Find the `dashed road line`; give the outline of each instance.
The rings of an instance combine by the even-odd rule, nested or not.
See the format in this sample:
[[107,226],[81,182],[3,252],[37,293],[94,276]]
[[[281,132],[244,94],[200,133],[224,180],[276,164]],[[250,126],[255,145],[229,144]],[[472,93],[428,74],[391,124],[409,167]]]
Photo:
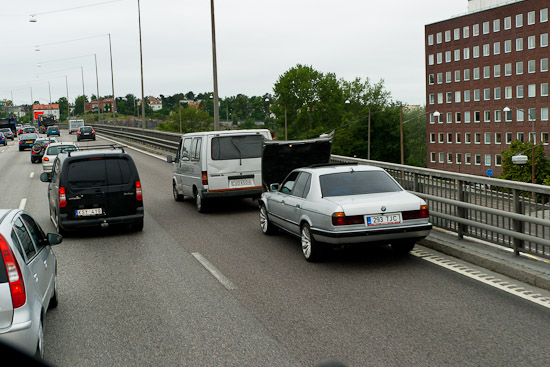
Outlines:
[[191,254],[203,265],[203,267],[211,273],[225,288],[229,290],[234,290],[238,288],[227,278],[205,258],[199,252],[195,252]]
[[29,178],[33,179],[32,178],[34,177],[35,173],[36,172],[30,172]]
[[510,284],[510,282],[493,276],[474,269],[468,268],[460,264],[429,253],[419,249],[415,249],[410,253],[417,257],[443,267],[455,272],[504,291],[540,305],[547,308],[550,308],[550,298],[525,289],[516,284]]
[[22,198],[20,202],[19,208],[20,210],[24,210],[27,202],[27,198]]

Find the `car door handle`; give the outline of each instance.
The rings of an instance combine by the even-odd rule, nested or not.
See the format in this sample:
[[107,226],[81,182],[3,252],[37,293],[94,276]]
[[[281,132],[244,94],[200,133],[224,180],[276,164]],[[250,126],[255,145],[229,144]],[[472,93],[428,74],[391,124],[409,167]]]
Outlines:
[[46,269],[48,267],[48,263],[47,260],[44,260],[43,262]]
[[34,274],[35,281],[37,282],[40,280],[38,278],[38,274]]

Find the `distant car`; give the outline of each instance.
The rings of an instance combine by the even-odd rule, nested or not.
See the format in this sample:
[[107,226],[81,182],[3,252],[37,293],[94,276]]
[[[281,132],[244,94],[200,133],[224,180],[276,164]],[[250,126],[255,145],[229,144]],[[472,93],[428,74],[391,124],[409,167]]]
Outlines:
[[23,151],[27,148],[32,148],[32,145],[33,147],[35,140],[39,138],[39,134],[37,133],[25,133],[19,136],[19,151]]
[[11,140],[13,141],[15,137],[11,129],[9,128],[2,128],[1,130],[0,128],[0,132],[2,132],[6,138]]
[[78,149],[78,148],[74,142],[56,142],[54,143],[50,143],[46,148],[42,158],[42,162],[43,172],[51,172],[54,161],[57,156],[60,152],[67,151],[74,151]]
[[37,133],[38,135],[38,130],[34,127],[26,127],[23,129],[23,133]]
[[19,126],[17,129],[17,134],[20,135],[24,133],[24,131],[25,127],[23,126]]
[[57,138],[53,137],[47,137],[45,138],[41,138],[37,139],[32,147],[31,152],[31,163],[40,163],[45,152],[46,148],[48,144],[58,142]]
[[49,182],[48,193],[50,218],[56,227],[59,233],[73,232],[89,229],[107,228],[111,226],[127,226],[134,231],[142,231],[144,221],[144,212],[142,188],[138,172],[132,157],[121,148],[114,147],[110,149],[87,149],[60,153],[55,160],[51,174],[45,172],[40,175],[41,182]]
[[429,210],[425,201],[403,189],[388,173],[381,168],[363,165],[327,165],[318,167],[294,169],[281,184],[275,183],[270,184],[270,191],[263,193],[260,202],[260,225],[264,234],[272,234],[281,229],[301,238],[302,251],[306,261],[316,261],[322,257],[328,245],[334,246],[375,243],[390,244],[394,252],[401,254],[411,252],[417,241],[428,236],[432,228],[429,218]]
[[4,145],[2,146],[7,146],[8,142],[6,137],[5,136],[3,132],[0,132],[0,144]]
[[80,141],[86,139],[96,140],[95,133],[94,129],[90,126],[81,126],[77,132],[77,141]]
[[48,137],[53,135],[60,136],[60,131],[58,126],[54,125],[53,126],[49,126],[47,129],[46,134]]
[[57,260],[51,246],[62,242],[62,237],[58,234],[50,233],[46,235],[36,221],[27,212],[17,209],[0,209],[0,342],[9,345],[28,354],[43,358],[44,350],[44,330],[45,316],[48,309],[56,307],[58,303]]

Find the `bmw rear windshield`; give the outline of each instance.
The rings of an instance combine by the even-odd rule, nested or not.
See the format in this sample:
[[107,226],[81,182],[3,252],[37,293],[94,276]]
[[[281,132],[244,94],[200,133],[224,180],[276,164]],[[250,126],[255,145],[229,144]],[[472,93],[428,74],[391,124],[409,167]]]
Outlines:
[[94,158],[83,160],[77,160],[69,163],[68,170],[68,178],[69,186],[73,189],[80,189],[93,187],[97,187],[126,184],[130,183],[133,177],[131,167],[127,159],[115,158]]
[[212,160],[230,160],[237,159],[260,158],[262,154],[263,135],[236,135],[234,136],[214,137],[211,142],[212,154]]
[[337,196],[354,195],[370,194],[402,191],[401,187],[385,172],[379,171],[348,171],[344,172],[322,175],[319,178],[323,197]]

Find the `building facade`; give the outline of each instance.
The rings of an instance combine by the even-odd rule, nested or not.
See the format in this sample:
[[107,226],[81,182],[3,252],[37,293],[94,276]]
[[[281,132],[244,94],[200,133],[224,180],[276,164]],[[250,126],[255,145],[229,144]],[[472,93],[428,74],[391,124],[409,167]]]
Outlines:
[[[480,175],[486,175],[489,169],[496,175],[502,173],[502,152],[509,149],[509,144],[514,140],[544,144],[546,155],[550,153],[548,145],[550,128],[549,119],[550,102],[548,92],[550,74],[548,70],[550,53],[549,43],[550,23],[548,19],[549,0],[523,0],[496,6],[425,26],[427,139],[428,167],[436,169]],[[488,0],[476,1],[485,7]]]

